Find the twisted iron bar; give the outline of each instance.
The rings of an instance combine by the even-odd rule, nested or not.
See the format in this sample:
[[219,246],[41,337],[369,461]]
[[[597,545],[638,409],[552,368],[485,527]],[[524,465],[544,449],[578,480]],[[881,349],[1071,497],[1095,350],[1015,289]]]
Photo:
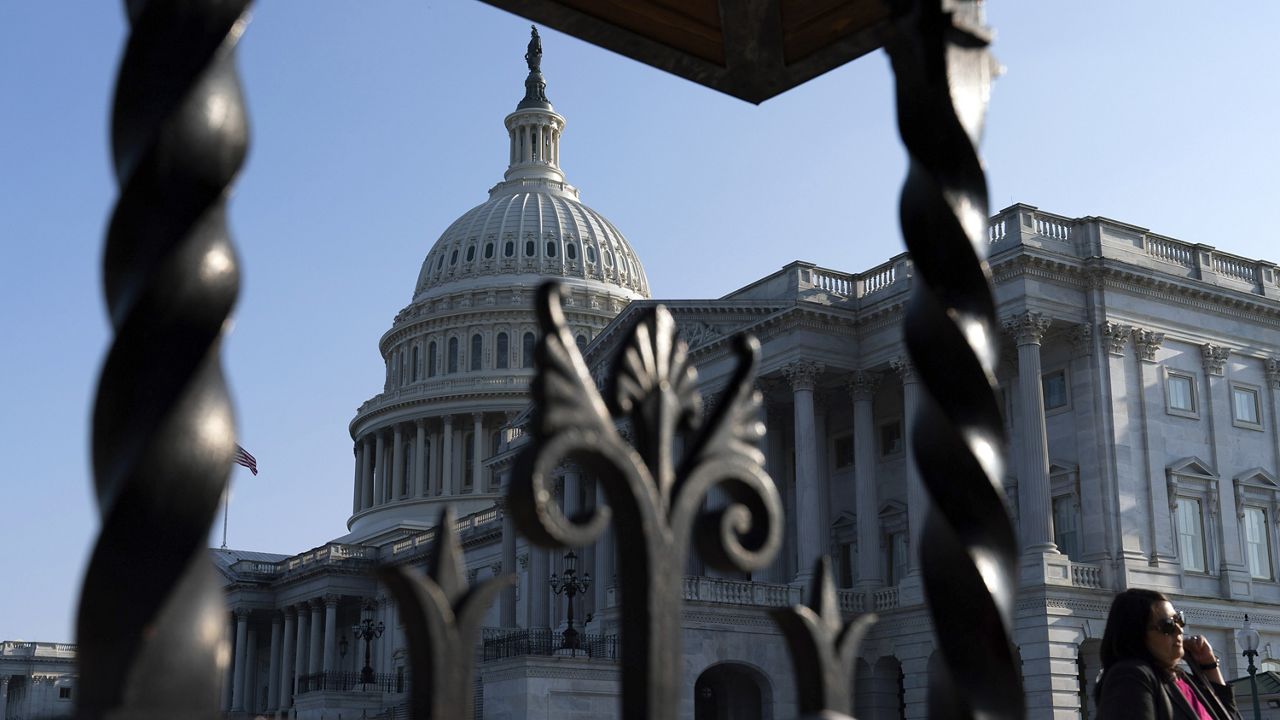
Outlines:
[[[760,396],[753,384],[760,346],[753,338],[739,336],[736,348],[738,363],[724,400],[704,423],[694,368],[688,362],[685,343],[676,337],[675,322],[666,308],[657,305],[638,321],[616,359],[607,404],[596,389],[564,318],[557,284],[548,282],[539,289],[537,309],[543,334],[537,349],[538,370],[532,388],[535,414],[531,427],[532,440],[513,471],[508,500],[519,530],[534,542],[547,547],[580,547],[592,543],[612,518],[618,537],[619,588],[621,592],[622,718],[633,720],[677,717],[681,678],[681,578],[691,541],[711,567],[751,571],[769,563],[781,541],[781,502],[757,445],[765,429],[759,419]],[[608,503],[584,518],[567,518],[552,497],[552,473],[568,457],[599,479]],[[730,500],[721,510],[703,511],[711,487],[719,487]],[[630,418],[637,450],[620,437],[614,418]],[[683,430],[692,440],[686,453],[677,458],[673,442]]]
[[247,151],[247,120],[234,63],[234,49],[243,31],[248,0],[190,0],[179,2],[126,2],[131,31],[118,76],[112,118],[112,151],[120,193],[108,230],[103,263],[105,299],[115,336],[101,373],[93,415],[92,460],[102,526],[84,578],[77,620],[79,679],[77,718],[217,717],[220,680],[227,663],[227,614],[222,589],[205,549],[235,447],[232,411],[220,364],[220,338],[238,292],[239,273],[226,226],[225,197]]
[[985,254],[988,201],[984,172],[977,152],[993,68],[979,2],[959,0],[898,0],[895,34],[887,45],[896,77],[899,130],[910,155],[910,168],[901,196],[900,219],[917,278],[906,315],[905,341],[926,389],[913,422],[912,451],[931,501],[920,544],[924,588],[945,667],[930,677],[929,716],[933,718],[1023,718],[1025,709],[1011,633],[1018,543],[1004,506],[1001,484],[1006,444],[994,387],[999,330]]

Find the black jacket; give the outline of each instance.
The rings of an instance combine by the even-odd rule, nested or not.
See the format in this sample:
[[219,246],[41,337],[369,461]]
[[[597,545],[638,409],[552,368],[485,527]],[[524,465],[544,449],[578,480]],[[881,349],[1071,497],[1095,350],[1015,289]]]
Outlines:
[[[1130,659],[1117,662],[1103,674],[1099,686],[1098,716],[1102,720],[1198,720],[1191,707],[1172,679],[1143,660]],[[1235,720],[1239,717],[1232,692],[1229,687],[1201,681],[1198,677],[1183,673],[1182,677],[1187,680],[1215,720]]]

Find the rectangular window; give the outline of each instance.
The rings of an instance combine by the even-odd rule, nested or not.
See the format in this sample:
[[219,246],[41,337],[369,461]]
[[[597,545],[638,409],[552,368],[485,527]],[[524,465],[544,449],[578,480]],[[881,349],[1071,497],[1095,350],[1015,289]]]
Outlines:
[[882,456],[889,456],[901,453],[904,449],[904,441],[902,433],[902,426],[901,421],[896,420],[885,424],[880,427],[880,452]]
[[1060,496],[1053,499],[1052,507],[1053,515],[1055,542],[1061,552],[1069,557],[1076,559],[1080,557],[1078,521],[1074,496]]
[[853,588],[857,579],[856,550],[856,546],[851,543],[839,543],[839,563],[841,583],[842,588]]
[[1065,370],[1059,370],[1042,375],[1042,387],[1045,411],[1067,406],[1068,402],[1066,377]]
[[1265,513],[1263,509],[1256,507],[1244,507],[1245,543],[1246,556],[1251,575],[1255,579],[1270,580],[1272,577],[1267,526]]
[[1171,414],[1189,415],[1194,416],[1196,412],[1196,402],[1194,380],[1192,376],[1169,372],[1166,379],[1167,409]]
[[63,686],[58,688],[59,696],[58,694],[59,699],[71,699],[71,687],[67,686]]
[[1260,428],[1259,397],[1256,389],[1239,386],[1231,386],[1233,420],[1235,424],[1256,428]]
[[844,435],[835,438],[833,442],[834,466],[838,470],[850,467],[854,465],[854,439],[852,435]]
[[1204,535],[1202,523],[1201,505],[1198,500],[1178,497],[1176,505],[1179,545],[1184,570],[1195,572],[1207,572],[1203,539]]

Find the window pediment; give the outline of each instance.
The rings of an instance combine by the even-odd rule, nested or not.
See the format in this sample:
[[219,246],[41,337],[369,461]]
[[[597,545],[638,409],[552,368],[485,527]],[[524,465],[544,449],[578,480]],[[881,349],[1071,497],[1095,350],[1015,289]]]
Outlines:
[[1171,476],[1175,475],[1184,477],[1199,478],[1206,481],[1217,481],[1217,475],[1211,468],[1210,464],[1193,455],[1176,461],[1168,466],[1166,470],[1167,474]]

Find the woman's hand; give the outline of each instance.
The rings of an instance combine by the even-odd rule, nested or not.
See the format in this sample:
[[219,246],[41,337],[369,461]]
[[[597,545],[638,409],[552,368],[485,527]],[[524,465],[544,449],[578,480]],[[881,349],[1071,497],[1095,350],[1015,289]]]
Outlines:
[[1196,664],[1201,666],[1214,664],[1217,660],[1210,643],[1204,636],[1198,635],[1194,635],[1186,638],[1184,642],[1184,648],[1187,657]]

